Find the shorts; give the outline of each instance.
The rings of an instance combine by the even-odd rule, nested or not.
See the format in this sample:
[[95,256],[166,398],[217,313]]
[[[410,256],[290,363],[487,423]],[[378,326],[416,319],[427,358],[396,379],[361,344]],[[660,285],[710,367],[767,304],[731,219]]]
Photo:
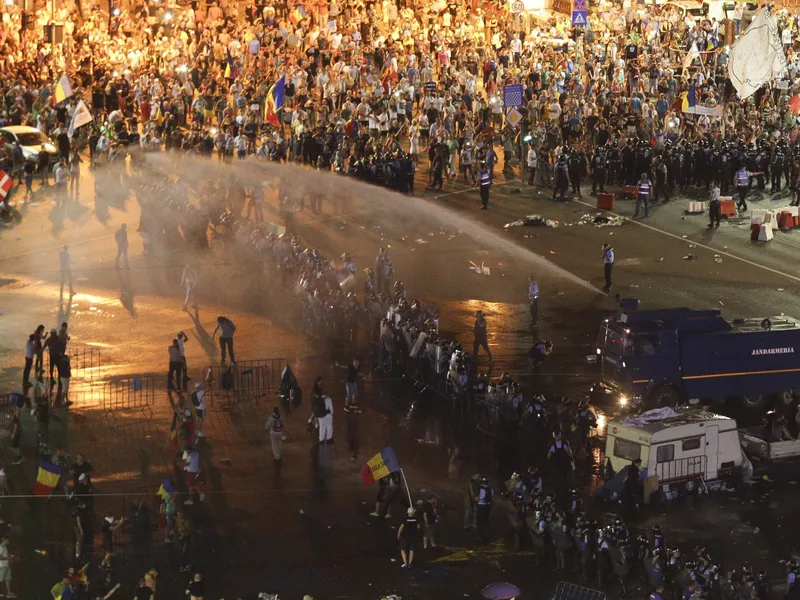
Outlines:
[[4,582],[11,581],[11,568],[8,566],[4,567],[0,567],[0,582]]
[[205,416],[205,410],[199,409],[195,409],[196,417],[200,419],[204,418]]
[[438,534],[438,524],[434,523],[429,525],[425,528],[424,534],[424,538],[430,541],[434,541],[438,538],[437,532]]
[[184,471],[185,477],[185,483],[188,488],[191,488],[195,486],[195,482],[198,474],[193,472]]
[[417,548],[418,544],[416,539],[411,539],[407,537],[403,537],[400,541],[400,549],[405,551],[414,552],[418,549]]
[[348,398],[355,399],[357,396],[357,383],[346,382],[346,397]]

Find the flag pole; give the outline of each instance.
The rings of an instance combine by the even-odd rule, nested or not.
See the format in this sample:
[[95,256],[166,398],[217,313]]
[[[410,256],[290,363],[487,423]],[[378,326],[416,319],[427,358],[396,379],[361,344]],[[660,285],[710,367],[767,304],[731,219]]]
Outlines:
[[409,508],[413,508],[413,504],[410,492],[410,489],[407,482],[403,469],[401,467],[400,472],[406,489],[409,502]]

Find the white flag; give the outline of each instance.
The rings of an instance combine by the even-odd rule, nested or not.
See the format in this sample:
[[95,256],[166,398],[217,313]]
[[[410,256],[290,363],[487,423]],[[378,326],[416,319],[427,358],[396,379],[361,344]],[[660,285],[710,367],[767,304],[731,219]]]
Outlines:
[[765,83],[780,77],[787,70],[787,62],[775,22],[767,9],[761,9],[745,31],[736,41],[731,48],[728,63],[728,75],[740,98],[745,99],[752,95]]
[[75,130],[93,121],[93,117],[87,106],[85,104],[81,99],[76,107],[68,131],[68,135],[71,139]]
[[683,70],[689,67],[695,58],[700,58],[700,53],[697,46],[696,42],[693,42],[691,47],[683,62]]

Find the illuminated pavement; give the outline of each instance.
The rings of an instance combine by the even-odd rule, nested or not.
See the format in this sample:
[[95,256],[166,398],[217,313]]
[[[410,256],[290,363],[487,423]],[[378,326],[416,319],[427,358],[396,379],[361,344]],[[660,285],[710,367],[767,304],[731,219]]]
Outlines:
[[[54,214],[49,191],[39,195],[19,226],[2,230],[0,307],[4,335],[0,345],[3,391],[15,390],[21,377],[24,340],[39,322],[49,328],[68,319],[74,348],[98,348],[100,367],[82,375],[97,381],[155,373],[156,381],[152,418],[140,409],[107,411],[100,403],[98,389],[76,380],[68,430],[60,412],[52,434],[73,452],[84,451],[95,468],[98,513],[122,514],[125,504],[144,498],[155,508],[155,489],[174,466],[168,440],[171,407],[165,388],[168,346],[178,329],[188,332],[187,359],[193,379],[202,378],[202,367],[218,362],[218,353],[208,338],[220,313],[237,323],[236,350],[238,359],[286,358],[307,390],[316,374],[325,377],[337,408],[334,446],[317,450],[305,428],[308,403],[287,419],[288,435],[283,468],[275,468],[263,430],[272,399],[230,406],[218,401],[211,407],[202,451],[208,499],[190,510],[198,525],[196,557],[213,597],[251,596],[260,591],[300,596],[369,598],[393,591],[407,597],[462,597],[495,580],[510,579],[533,598],[556,579],[529,575],[530,557],[508,555],[501,542],[470,552],[475,542],[461,531],[462,485],[447,478],[447,447],[463,440],[429,411],[407,418],[410,394],[407,382],[368,380],[363,384],[366,411],[358,420],[362,449],[358,461],[348,461],[341,371],[332,368],[329,350],[293,330],[291,299],[249,265],[232,265],[218,257],[187,255],[180,248],[149,259],[141,256],[138,201],[127,195],[128,176],[103,174],[98,182],[88,170],[81,179],[81,205],[71,205],[64,215]],[[543,289],[539,335],[557,346],[552,362],[534,379],[523,358],[535,335],[527,328],[526,281],[532,265],[518,254],[491,249],[459,228],[402,213],[402,198],[396,197],[398,217],[389,219],[353,204],[325,205],[321,216],[305,212],[297,216],[297,234],[329,256],[351,251],[360,271],[371,263],[380,244],[390,247],[396,272],[412,296],[438,300],[443,329],[471,347],[472,313],[481,307],[487,314],[495,361],[493,375],[509,370],[527,389],[560,395],[582,391],[594,375],[583,359],[591,350],[599,317],[614,306],[612,300],[542,268],[534,271]],[[800,315],[795,294],[800,270],[792,256],[796,234],[780,234],[769,246],[753,245],[744,227],[727,223],[709,236],[703,216],[680,219],[685,200],[655,210],[645,226],[629,223],[615,229],[589,226],[502,229],[502,224],[535,212],[568,224],[589,210],[581,204],[561,205],[499,176],[489,212],[480,212],[477,191],[448,193],[428,201],[486,225],[503,239],[513,240],[596,287],[602,286],[601,243],[612,242],[618,255],[615,292],[641,298],[644,306],[721,307],[726,316]],[[364,490],[357,475],[363,461],[388,443],[394,446],[416,497],[432,491],[444,499],[443,549],[422,555],[417,571],[399,570],[392,529],[400,520],[375,524],[369,516],[376,489]],[[791,503],[769,504],[714,499],[676,519],[656,513],[652,516],[683,541],[703,540],[728,565],[746,553],[756,564],[785,556],[791,545],[791,528],[774,528]],[[70,537],[62,503],[17,500],[3,504],[7,522],[21,523],[26,558],[14,578],[28,592],[55,584],[59,541]],[[199,264],[199,318],[182,311],[181,271],[186,261]],[[71,247],[77,295],[70,301],[59,294],[58,250],[65,243]],[[116,271],[113,235],[121,221],[130,225],[130,270]],[[14,493],[28,494],[35,472],[31,453],[25,467],[7,467]],[[154,562],[163,566],[163,589],[181,592],[182,576],[176,576],[162,543]],[[133,562],[121,575],[129,590],[146,563]],[[757,525],[770,535],[753,536],[754,520],[765,505],[775,517]],[[469,271],[469,261],[488,264],[493,272],[487,278]],[[474,451],[467,458],[471,465],[486,466],[490,460]],[[498,536],[510,528],[499,510],[494,523]],[[25,416],[26,442],[33,440],[32,422]],[[50,549],[48,558],[32,552],[33,547]],[[418,197],[426,176],[423,171],[417,178]],[[698,260],[682,260],[691,252]]]

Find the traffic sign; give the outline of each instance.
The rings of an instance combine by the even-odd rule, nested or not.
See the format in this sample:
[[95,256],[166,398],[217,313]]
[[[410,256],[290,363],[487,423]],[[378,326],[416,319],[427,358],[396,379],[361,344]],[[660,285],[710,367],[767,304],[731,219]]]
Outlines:
[[572,10],[572,26],[586,26],[587,22],[588,11],[584,10]]
[[573,0],[573,11],[584,11],[588,10],[587,0]]
[[[511,10],[512,14],[520,14],[524,12],[524,4],[523,2],[519,0],[515,0],[511,5]],[[579,0],[582,1],[586,1],[584,0]]]
[[515,84],[513,85],[508,85],[504,86],[504,106],[507,107],[522,106],[524,103],[524,96],[522,84]]
[[506,121],[511,127],[516,128],[519,124],[523,118],[522,113],[513,106],[508,112],[506,116]]

